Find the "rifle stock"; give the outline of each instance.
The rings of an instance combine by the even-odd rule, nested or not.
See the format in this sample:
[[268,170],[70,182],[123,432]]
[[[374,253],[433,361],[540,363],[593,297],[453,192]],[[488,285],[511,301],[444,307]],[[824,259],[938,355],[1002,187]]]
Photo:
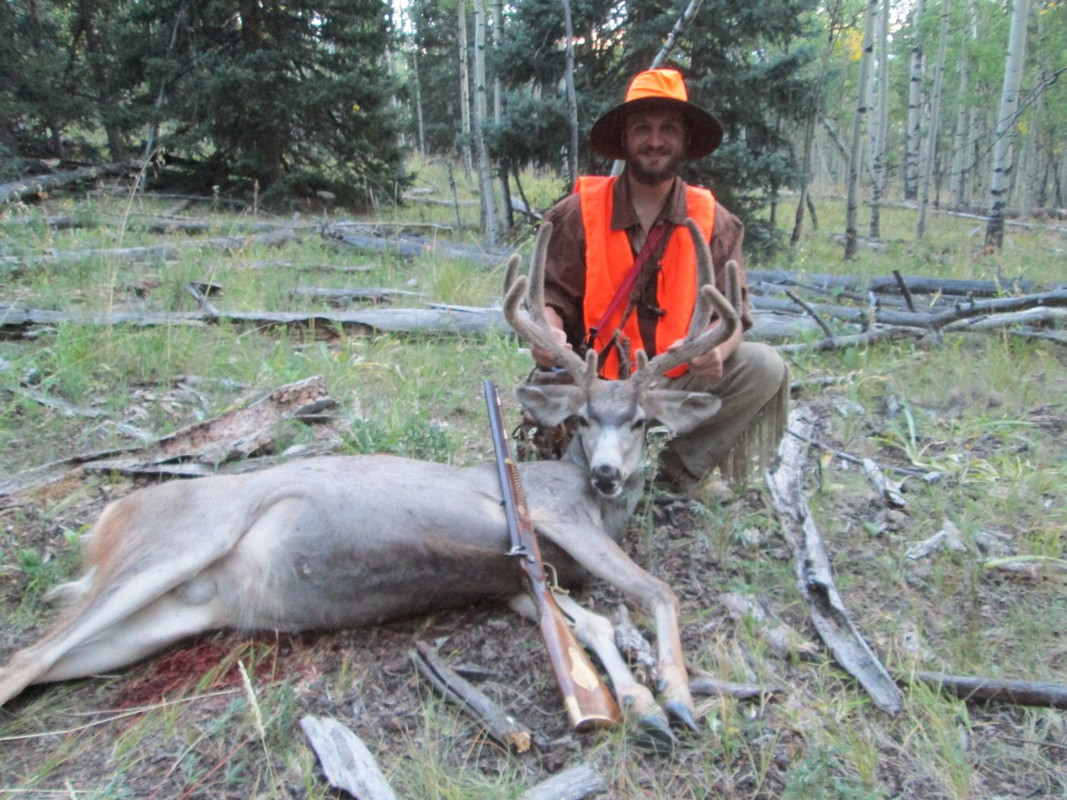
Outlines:
[[491,381],[485,380],[484,387],[505,510],[512,541],[512,554],[518,556],[528,590],[537,607],[539,625],[568,716],[574,728],[578,731],[615,724],[619,717],[619,711],[614,699],[603,683],[554,598],[546,577],[534,528],[530,520],[516,465],[511,456],[505,435],[496,387]]

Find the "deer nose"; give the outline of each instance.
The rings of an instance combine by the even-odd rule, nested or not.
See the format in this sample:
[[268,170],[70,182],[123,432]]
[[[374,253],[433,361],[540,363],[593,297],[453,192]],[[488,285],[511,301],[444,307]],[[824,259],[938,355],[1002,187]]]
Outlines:
[[595,490],[601,494],[607,496],[613,496],[618,493],[621,485],[621,475],[619,469],[614,466],[605,464],[594,467],[591,471],[591,481]]

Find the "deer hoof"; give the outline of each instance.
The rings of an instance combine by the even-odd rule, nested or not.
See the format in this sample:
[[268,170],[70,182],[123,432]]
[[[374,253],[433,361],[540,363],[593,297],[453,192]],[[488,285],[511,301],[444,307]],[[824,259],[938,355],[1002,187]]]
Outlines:
[[637,729],[634,738],[635,743],[642,748],[658,754],[669,754],[677,744],[677,739],[670,726],[665,715],[661,712],[643,714],[639,719]]
[[695,718],[692,707],[688,704],[678,701],[668,701],[665,705],[666,710],[669,715],[683,724],[692,732],[699,733],[701,729]]

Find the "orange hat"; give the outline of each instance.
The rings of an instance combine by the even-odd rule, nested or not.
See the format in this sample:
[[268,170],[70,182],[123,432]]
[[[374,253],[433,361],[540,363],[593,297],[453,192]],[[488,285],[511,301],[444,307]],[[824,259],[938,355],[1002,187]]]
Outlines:
[[624,103],[613,108],[601,116],[593,125],[590,136],[593,147],[600,155],[613,159],[623,159],[625,155],[622,144],[622,135],[626,116],[633,110],[665,105],[676,108],[684,114],[689,128],[690,142],[686,155],[688,159],[698,159],[713,152],[721,143],[723,132],[720,122],[704,110],[688,102],[688,94],[682,75],[674,69],[655,69],[641,72],[630,83]]

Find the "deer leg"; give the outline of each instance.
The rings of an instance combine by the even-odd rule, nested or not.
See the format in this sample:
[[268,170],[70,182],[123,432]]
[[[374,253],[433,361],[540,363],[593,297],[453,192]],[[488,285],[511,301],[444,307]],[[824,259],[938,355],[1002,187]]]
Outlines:
[[577,530],[572,526],[557,526],[542,522],[537,529],[563,549],[590,572],[643,603],[651,612],[657,635],[658,669],[657,688],[667,713],[695,731],[699,730],[695,717],[695,708],[689,689],[678,623],[678,600],[670,586],[649,574],[635,563],[616,542],[596,528]]
[[65,680],[105,672],[137,662],[182,639],[219,627],[226,618],[225,610],[214,595],[208,602],[193,603],[187,602],[185,588],[181,587],[156,600],[107,630],[103,634],[74,647],[46,672],[35,681],[40,683]]
[[198,586],[204,579],[199,578],[159,597],[151,597],[159,591],[152,581],[134,581],[115,592],[98,596],[38,643],[15,654],[8,665],[0,671],[0,706],[32,684],[82,677],[132,663],[186,636],[216,627],[226,618],[225,611],[218,603],[212,586]]

